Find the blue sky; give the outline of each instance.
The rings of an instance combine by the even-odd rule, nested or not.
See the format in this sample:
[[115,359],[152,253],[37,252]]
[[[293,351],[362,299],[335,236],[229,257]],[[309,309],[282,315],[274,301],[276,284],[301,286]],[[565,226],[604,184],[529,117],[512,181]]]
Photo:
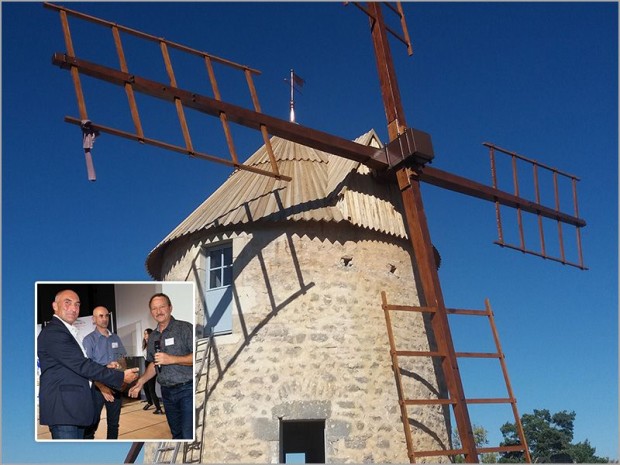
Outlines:
[[[589,439],[599,455],[618,458],[618,133],[617,3],[420,3],[404,5],[415,52],[411,58],[394,42],[392,48],[408,124],[432,134],[436,167],[490,184],[489,156],[481,143],[488,141],[579,176],[579,209],[589,225],[581,231],[587,272],[498,247],[493,205],[427,185],[422,186],[431,236],[442,257],[440,277],[447,306],[480,309],[486,297],[491,301],[521,415],[540,408],[576,411],[575,442]],[[122,463],[130,444],[47,444],[34,442],[34,281],[77,280],[149,280],[143,262],[157,243],[220,185],[230,172],[228,168],[105,135],[94,143],[97,183],[87,182],[79,128],[63,121],[64,116],[79,116],[69,73],[51,65],[52,53],[65,51],[58,14],[37,3],[2,3],[2,445],[4,463]],[[307,81],[295,105],[298,123],[352,139],[374,127],[385,142],[387,133],[366,17],[354,7],[338,3],[182,3],[131,3],[71,3],[71,8],[181,43],[262,70],[256,84],[263,112],[287,120],[289,91],[284,81],[291,67]],[[104,88],[91,80],[83,80],[90,119],[132,130],[122,88]],[[172,108],[138,99],[150,136],[182,143]],[[227,156],[218,120],[191,118],[191,130],[200,151]],[[112,59],[112,39],[72,24],[77,56]],[[135,54],[127,41],[129,70],[164,81],[162,64],[149,49]],[[178,61],[179,86],[208,94],[204,66]],[[499,373],[483,367],[462,367],[466,395],[481,392]],[[512,419],[509,411],[491,409],[471,415],[489,431],[492,444],[500,442],[499,425]],[[235,128],[237,148],[243,159],[263,144],[258,134]],[[456,350],[479,339],[471,322],[453,324]],[[232,76],[222,75],[223,99],[251,106]]]

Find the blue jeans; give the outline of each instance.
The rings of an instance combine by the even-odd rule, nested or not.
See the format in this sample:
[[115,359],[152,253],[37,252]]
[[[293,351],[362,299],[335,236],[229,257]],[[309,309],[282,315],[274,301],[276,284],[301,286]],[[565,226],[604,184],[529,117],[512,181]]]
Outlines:
[[83,439],[84,435],[85,427],[81,426],[71,425],[50,425],[49,428],[52,435],[52,439]]
[[95,434],[99,424],[102,409],[105,405],[106,410],[107,424],[107,439],[118,439],[120,417],[122,402],[122,396],[120,392],[114,390],[114,402],[107,402],[99,389],[95,389],[93,396],[94,406],[96,414],[96,419],[94,423],[85,429],[84,439],[94,439]]
[[193,405],[194,399],[193,384],[191,381],[186,384],[176,387],[161,387],[162,398],[167,419],[172,435],[172,439],[192,439],[194,427],[193,422]]

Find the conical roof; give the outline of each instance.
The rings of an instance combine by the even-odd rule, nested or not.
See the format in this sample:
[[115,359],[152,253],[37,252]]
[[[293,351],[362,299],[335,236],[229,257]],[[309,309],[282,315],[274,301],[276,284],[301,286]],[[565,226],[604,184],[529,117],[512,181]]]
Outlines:
[[[236,171],[208,198],[156,246],[146,259],[147,271],[156,279],[160,279],[161,267],[164,250],[177,240],[195,233],[236,228],[260,222],[301,221],[346,222],[360,227],[374,230],[398,237],[407,237],[399,206],[393,203],[400,201],[398,193],[391,183],[381,183],[374,179],[368,168],[360,163],[311,148],[274,136],[271,143],[280,173],[291,177],[292,181],[288,182],[246,171]],[[266,147],[262,146],[244,164],[270,170],[270,162]],[[355,140],[361,144],[381,147],[381,143],[375,131],[371,130]]]

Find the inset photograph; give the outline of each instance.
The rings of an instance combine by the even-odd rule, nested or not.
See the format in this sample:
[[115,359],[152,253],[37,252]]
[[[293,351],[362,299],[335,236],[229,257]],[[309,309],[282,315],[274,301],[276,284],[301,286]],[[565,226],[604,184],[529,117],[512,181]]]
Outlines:
[[35,347],[35,428],[37,441],[155,441],[194,440],[195,410],[194,351],[195,344],[194,303],[194,282],[36,282],[35,287],[35,318],[36,322]]

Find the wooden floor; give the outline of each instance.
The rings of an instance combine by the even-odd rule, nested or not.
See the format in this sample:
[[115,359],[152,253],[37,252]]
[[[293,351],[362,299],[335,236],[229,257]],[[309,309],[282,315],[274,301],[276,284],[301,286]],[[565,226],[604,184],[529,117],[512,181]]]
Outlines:
[[[124,398],[121,411],[119,433],[118,440],[166,440],[172,437],[170,431],[165,415],[154,415],[154,406],[151,406],[149,410],[142,410],[146,403],[136,399]],[[95,435],[95,440],[106,440],[107,427],[106,418],[106,411],[104,407],[102,410],[100,423]],[[51,434],[48,427],[37,424],[37,440],[51,440]]]

